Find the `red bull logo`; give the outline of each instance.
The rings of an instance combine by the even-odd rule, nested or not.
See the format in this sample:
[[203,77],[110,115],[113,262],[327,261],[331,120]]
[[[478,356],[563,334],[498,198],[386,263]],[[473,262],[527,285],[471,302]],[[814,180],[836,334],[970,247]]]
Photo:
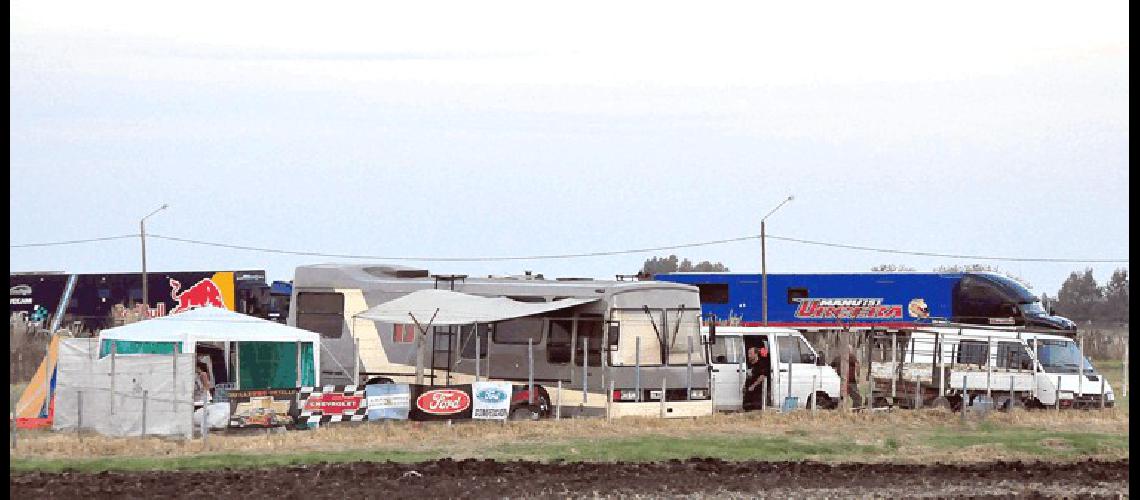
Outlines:
[[200,307],[213,307],[226,308],[222,294],[217,285],[210,278],[205,278],[180,293],[181,283],[173,279],[169,280],[171,288],[171,297],[178,303],[170,314],[174,314]]

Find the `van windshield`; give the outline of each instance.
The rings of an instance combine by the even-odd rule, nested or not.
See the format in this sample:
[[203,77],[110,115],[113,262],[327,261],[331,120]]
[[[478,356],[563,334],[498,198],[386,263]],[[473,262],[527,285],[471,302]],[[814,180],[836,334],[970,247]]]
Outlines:
[[1043,317],[1047,316],[1047,313],[1040,302],[1030,302],[1028,303],[1020,303],[1018,306],[1024,316],[1031,317]]
[[[1044,371],[1048,373],[1075,374],[1079,371],[1082,359],[1080,351],[1075,342],[1064,340],[1037,340],[1037,356]],[[1089,374],[1096,373],[1088,359],[1084,357],[1084,373]]]

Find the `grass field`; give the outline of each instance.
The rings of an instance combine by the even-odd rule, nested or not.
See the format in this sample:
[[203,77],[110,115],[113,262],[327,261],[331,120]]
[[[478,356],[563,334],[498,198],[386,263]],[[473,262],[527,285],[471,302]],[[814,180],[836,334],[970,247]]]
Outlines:
[[246,435],[211,435],[205,448],[200,439],[187,442],[163,439],[111,438],[42,432],[22,433],[18,449],[10,453],[11,471],[216,469],[226,467],[261,467],[322,462],[373,461],[413,462],[440,458],[473,458],[586,461],[651,461],[704,457],[732,460],[816,460],[838,462],[890,462],[913,463],[1007,460],[1051,460],[1116,459],[1128,457],[1128,415],[1120,411],[1027,412],[995,413],[963,423],[959,415],[937,409],[877,414],[846,414],[835,412],[776,414],[734,414],[684,420],[626,419],[611,421],[588,419],[509,423],[469,422],[454,425],[405,422],[343,424],[312,431]]

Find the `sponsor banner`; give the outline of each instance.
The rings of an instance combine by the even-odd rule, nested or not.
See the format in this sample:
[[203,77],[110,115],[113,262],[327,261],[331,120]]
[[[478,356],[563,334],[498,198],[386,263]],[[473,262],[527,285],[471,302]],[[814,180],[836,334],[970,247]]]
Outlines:
[[366,386],[366,404],[368,420],[399,419],[408,420],[411,404],[411,387],[407,384],[374,384]]
[[471,384],[463,385],[435,386],[413,386],[409,417],[414,420],[456,420],[472,418],[472,409]]
[[513,388],[511,382],[474,382],[472,386],[473,402],[472,419],[506,419],[509,413]]
[[794,317],[803,319],[848,318],[871,319],[903,319],[903,306],[899,304],[883,304],[883,298],[793,298],[798,304]]
[[264,390],[228,390],[231,412],[229,422],[229,427],[267,427],[288,426],[295,423],[294,414],[297,393],[298,389],[268,389]]
[[298,394],[299,421],[303,423],[316,423],[350,421],[363,421],[367,415],[365,387],[356,385],[326,386],[322,388],[310,387],[302,387]]

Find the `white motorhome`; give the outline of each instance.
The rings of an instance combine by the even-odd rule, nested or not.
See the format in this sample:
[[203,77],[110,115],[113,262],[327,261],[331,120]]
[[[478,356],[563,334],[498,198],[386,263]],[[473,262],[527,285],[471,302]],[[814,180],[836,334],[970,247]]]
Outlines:
[[834,408],[839,401],[841,381],[833,367],[823,365],[823,360],[806,340],[801,333],[793,329],[769,327],[702,326],[702,336],[707,349],[714,407],[718,411],[737,411],[743,408],[743,389],[747,373],[746,350],[764,343],[770,347],[771,371],[768,375],[769,385],[765,403],[768,408],[781,407],[786,396],[797,397],[797,408],[808,408],[812,405],[822,408]]
[[875,406],[892,405],[907,408],[919,405],[945,404],[956,411],[964,401],[969,406],[984,395],[997,409],[1007,409],[1014,405],[1031,408],[1059,406],[1065,408],[1095,408],[1101,405],[1102,394],[1105,408],[1113,406],[1114,398],[1111,387],[1084,356],[1076,342],[1065,336],[1014,329],[948,326],[923,328],[878,334],[872,339],[871,368]]
[[[712,409],[705,361],[699,338],[700,310],[698,288],[686,285],[649,281],[624,282],[572,278],[545,279],[540,275],[480,278],[454,275],[431,275],[427,270],[376,264],[328,264],[297,267],[288,324],[319,333],[323,352],[321,370],[325,383],[414,383],[420,350],[426,351],[421,368],[425,385],[467,384],[477,379],[536,384],[535,406],[544,414],[560,402],[563,415],[632,415],[686,417],[709,415]],[[431,317],[403,319],[402,324],[372,320],[361,313],[421,290],[444,290],[486,298],[507,298],[515,302],[542,305],[549,311],[539,314],[522,314],[499,321],[458,326],[433,326]],[[555,391],[560,383],[564,393]]]

